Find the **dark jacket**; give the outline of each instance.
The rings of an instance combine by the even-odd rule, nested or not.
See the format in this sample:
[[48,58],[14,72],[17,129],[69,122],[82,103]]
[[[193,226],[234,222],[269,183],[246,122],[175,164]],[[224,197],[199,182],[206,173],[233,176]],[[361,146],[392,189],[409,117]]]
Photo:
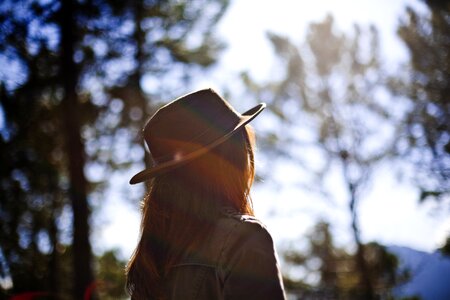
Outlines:
[[210,240],[197,254],[184,257],[180,263],[171,268],[169,272],[166,289],[170,299],[196,300],[207,299],[269,299],[274,300],[285,299],[283,286],[273,242],[271,236],[261,222],[255,218],[250,216],[227,213],[224,217],[219,220]]

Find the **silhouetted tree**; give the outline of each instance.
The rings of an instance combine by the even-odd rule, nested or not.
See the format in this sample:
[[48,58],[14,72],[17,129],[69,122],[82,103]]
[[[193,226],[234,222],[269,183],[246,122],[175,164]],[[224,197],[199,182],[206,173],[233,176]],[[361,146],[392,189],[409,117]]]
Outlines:
[[442,199],[450,193],[450,127],[449,123],[450,115],[450,101],[448,96],[450,92],[450,62],[447,51],[450,47],[450,1],[425,1],[430,9],[428,13],[421,14],[407,7],[407,19],[403,21],[398,30],[399,35],[406,45],[410,53],[410,63],[405,80],[402,85],[393,87],[410,100],[410,107],[406,118],[405,137],[401,142],[406,144],[400,149],[411,159],[419,169],[417,182],[422,191],[421,198],[423,200],[429,197]]
[[[244,80],[257,97],[269,103],[269,108],[285,127],[282,133],[268,134],[269,138],[276,135],[281,136],[279,143],[271,146],[283,150],[292,161],[308,171],[316,174],[316,181],[308,184],[325,188],[324,181],[337,171],[341,174],[340,181],[345,188],[348,200],[348,210],[351,216],[351,228],[356,246],[355,265],[358,272],[358,282],[360,297],[366,299],[375,299],[374,285],[366,259],[366,248],[361,240],[356,208],[363,197],[362,192],[377,165],[392,153],[395,139],[395,110],[385,98],[387,90],[384,86],[385,77],[380,63],[378,49],[378,34],[374,27],[363,29],[356,25],[351,34],[345,35],[337,31],[333,24],[333,20],[330,15],[323,22],[310,24],[305,43],[297,47],[287,38],[274,34],[268,34],[274,48],[278,61],[279,79],[260,85],[244,74]],[[321,161],[309,160],[311,152],[320,157]],[[333,190],[328,197],[333,198]],[[297,134],[305,131],[309,134]],[[280,142],[288,140],[289,144]]]
[[[301,267],[305,277],[298,279],[291,279],[287,273],[285,280],[288,291],[298,294],[313,293],[314,289],[317,289],[321,295],[325,298],[336,299],[340,292],[340,288],[338,280],[339,274],[339,270],[344,264],[344,260],[345,252],[335,247],[332,236],[328,223],[320,220],[306,236],[307,244],[306,249],[290,249],[284,252],[284,258],[288,264],[297,268]],[[311,284],[310,277],[319,276],[319,281],[315,284]],[[346,262],[351,261],[348,257]]]
[[[74,299],[81,299],[94,283],[90,239],[90,203],[102,188],[110,173],[119,167],[136,161],[136,156],[128,156],[128,149],[136,150],[128,136],[137,136],[137,127],[142,125],[148,112],[141,109],[150,107],[142,86],[143,77],[159,80],[175,70],[180,74],[212,64],[220,46],[212,36],[213,26],[222,14],[228,2],[211,0],[186,2],[174,1],[111,1],[105,0],[75,1],[50,0],[46,1],[3,1],[0,5],[0,60],[3,67],[0,76],[0,110],[4,123],[0,124],[1,196],[0,275],[11,279],[12,286],[9,293],[33,290],[45,290],[64,297],[71,288]],[[114,93],[120,88],[130,86],[137,89],[122,88],[122,92],[136,91],[120,97]],[[95,179],[87,178],[85,171],[96,167]],[[73,258],[72,268],[67,269],[65,263],[68,257]],[[69,243],[71,251],[65,250]]]
[[[286,287],[289,293],[296,295],[300,299],[362,299],[360,288],[360,282],[357,267],[355,263],[354,254],[349,253],[346,249],[339,248],[335,246],[329,223],[320,220],[306,236],[307,246],[302,249],[293,248],[284,252],[284,258],[290,267],[292,273],[306,274],[302,277],[296,278],[289,274],[285,274]],[[408,279],[406,275],[398,271],[398,261],[395,255],[389,253],[386,248],[376,243],[365,244],[365,257],[374,292],[379,299],[395,299],[391,289]],[[310,280],[318,276],[318,280]]]

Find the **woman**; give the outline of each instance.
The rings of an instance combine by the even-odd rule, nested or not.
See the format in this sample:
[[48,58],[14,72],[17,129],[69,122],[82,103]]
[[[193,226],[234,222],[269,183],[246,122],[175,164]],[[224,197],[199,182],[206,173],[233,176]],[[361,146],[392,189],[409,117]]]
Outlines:
[[254,162],[253,158],[254,136],[247,124],[263,110],[265,105],[261,104],[241,115],[213,90],[205,89],[181,97],[163,107],[149,120],[144,129],[144,137],[154,161],[154,166],[139,173],[129,181],[133,184],[152,179],[150,190],[143,202],[140,241],[127,267],[127,289],[133,299],[284,299],[284,292],[272,239],[264,226],[254,217],[250,197],[250,190],[254,177]]

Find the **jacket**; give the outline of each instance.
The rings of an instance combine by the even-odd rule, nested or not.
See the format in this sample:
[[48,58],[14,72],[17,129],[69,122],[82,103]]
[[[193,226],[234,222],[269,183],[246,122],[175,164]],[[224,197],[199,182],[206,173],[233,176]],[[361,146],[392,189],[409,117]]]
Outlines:
[[168,299],[198,300],[207,299],[269,299],[274,300],[285,299],[284,289],[278,265],[277,256],[271,236],[264,225],[257,219],[251,216],[241,215],[234,213],[226,213],[218,222],[208,242],[194,255],[186,256],[177,264],[172,267],[168,273],[166,288]]

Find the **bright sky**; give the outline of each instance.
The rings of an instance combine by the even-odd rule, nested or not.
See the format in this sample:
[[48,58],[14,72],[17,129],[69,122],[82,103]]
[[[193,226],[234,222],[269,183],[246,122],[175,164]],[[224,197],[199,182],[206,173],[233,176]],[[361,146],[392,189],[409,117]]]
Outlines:
[[[263,80],[269,79],[274,67],[272,48],[265,36],[266,31],[270,31],[288,36],[294,41],[298,43],[302,40],[309,23],[323,20],[328,13],[332,13],[338,28],[342,30],[350,30],[354,23],[376,25],[380,32],[382,51],[388,61],[394,65],[407,59],[407,52],[395,35],[399,16],[404,15],[404,5],[410,5],[422,9],[424,4],[411,0],[339,0],[292,1],[286,0],[250,0],[240,1],[234,0],[219,25],[219,34],[228,42],[228,48],[217,67],[209,74],[203,78],[199,78],[195,87],[214,86],[220,91],[224,87],[233,88],[238,80],[239,71],[248,70],[256,79]],[[369,196],[363,200],[359,208],[362,236],[364,241],[376,241],[389,245],[408,246],[419,250],[433,251],[450,231],[450,219],[448,211],[439,211],[433,208],[433,203],[419,205],[413,188],[404,183],[398,183],[388,166],[383,166],[376,175],[377,179],[370,188]],[[284,247],[288,241],[297,241],[321,217],[333,221],[335,237],[340,245],[351,243],[349,218],[346,207],[346,200],[338,195],[338,201],[334,206],[322,201],[291,184],[287,184],[276,190],[271,184],[256,186],[253,191],[254,204],[257,216],[266,223],[279,247]],[[139,187],[125,186],[114,186],[107,196],[107,204],[102,206],[102,216],[100,221],[104,223],[101,231],[94,233],[94,244],[97,251],[113,247],[119,247],[125,257],[129,257],[137,242],[140,217],[135,203],[125,203],[119,199],[126,199],[128,195],[140,192]],[[287,176],[298,176],[299,171],[288,164],[276,165],[276,170]],[[125,176],[131,177],[136,170],[129,170]],[[261,156],[257,163],[266,164]]]

